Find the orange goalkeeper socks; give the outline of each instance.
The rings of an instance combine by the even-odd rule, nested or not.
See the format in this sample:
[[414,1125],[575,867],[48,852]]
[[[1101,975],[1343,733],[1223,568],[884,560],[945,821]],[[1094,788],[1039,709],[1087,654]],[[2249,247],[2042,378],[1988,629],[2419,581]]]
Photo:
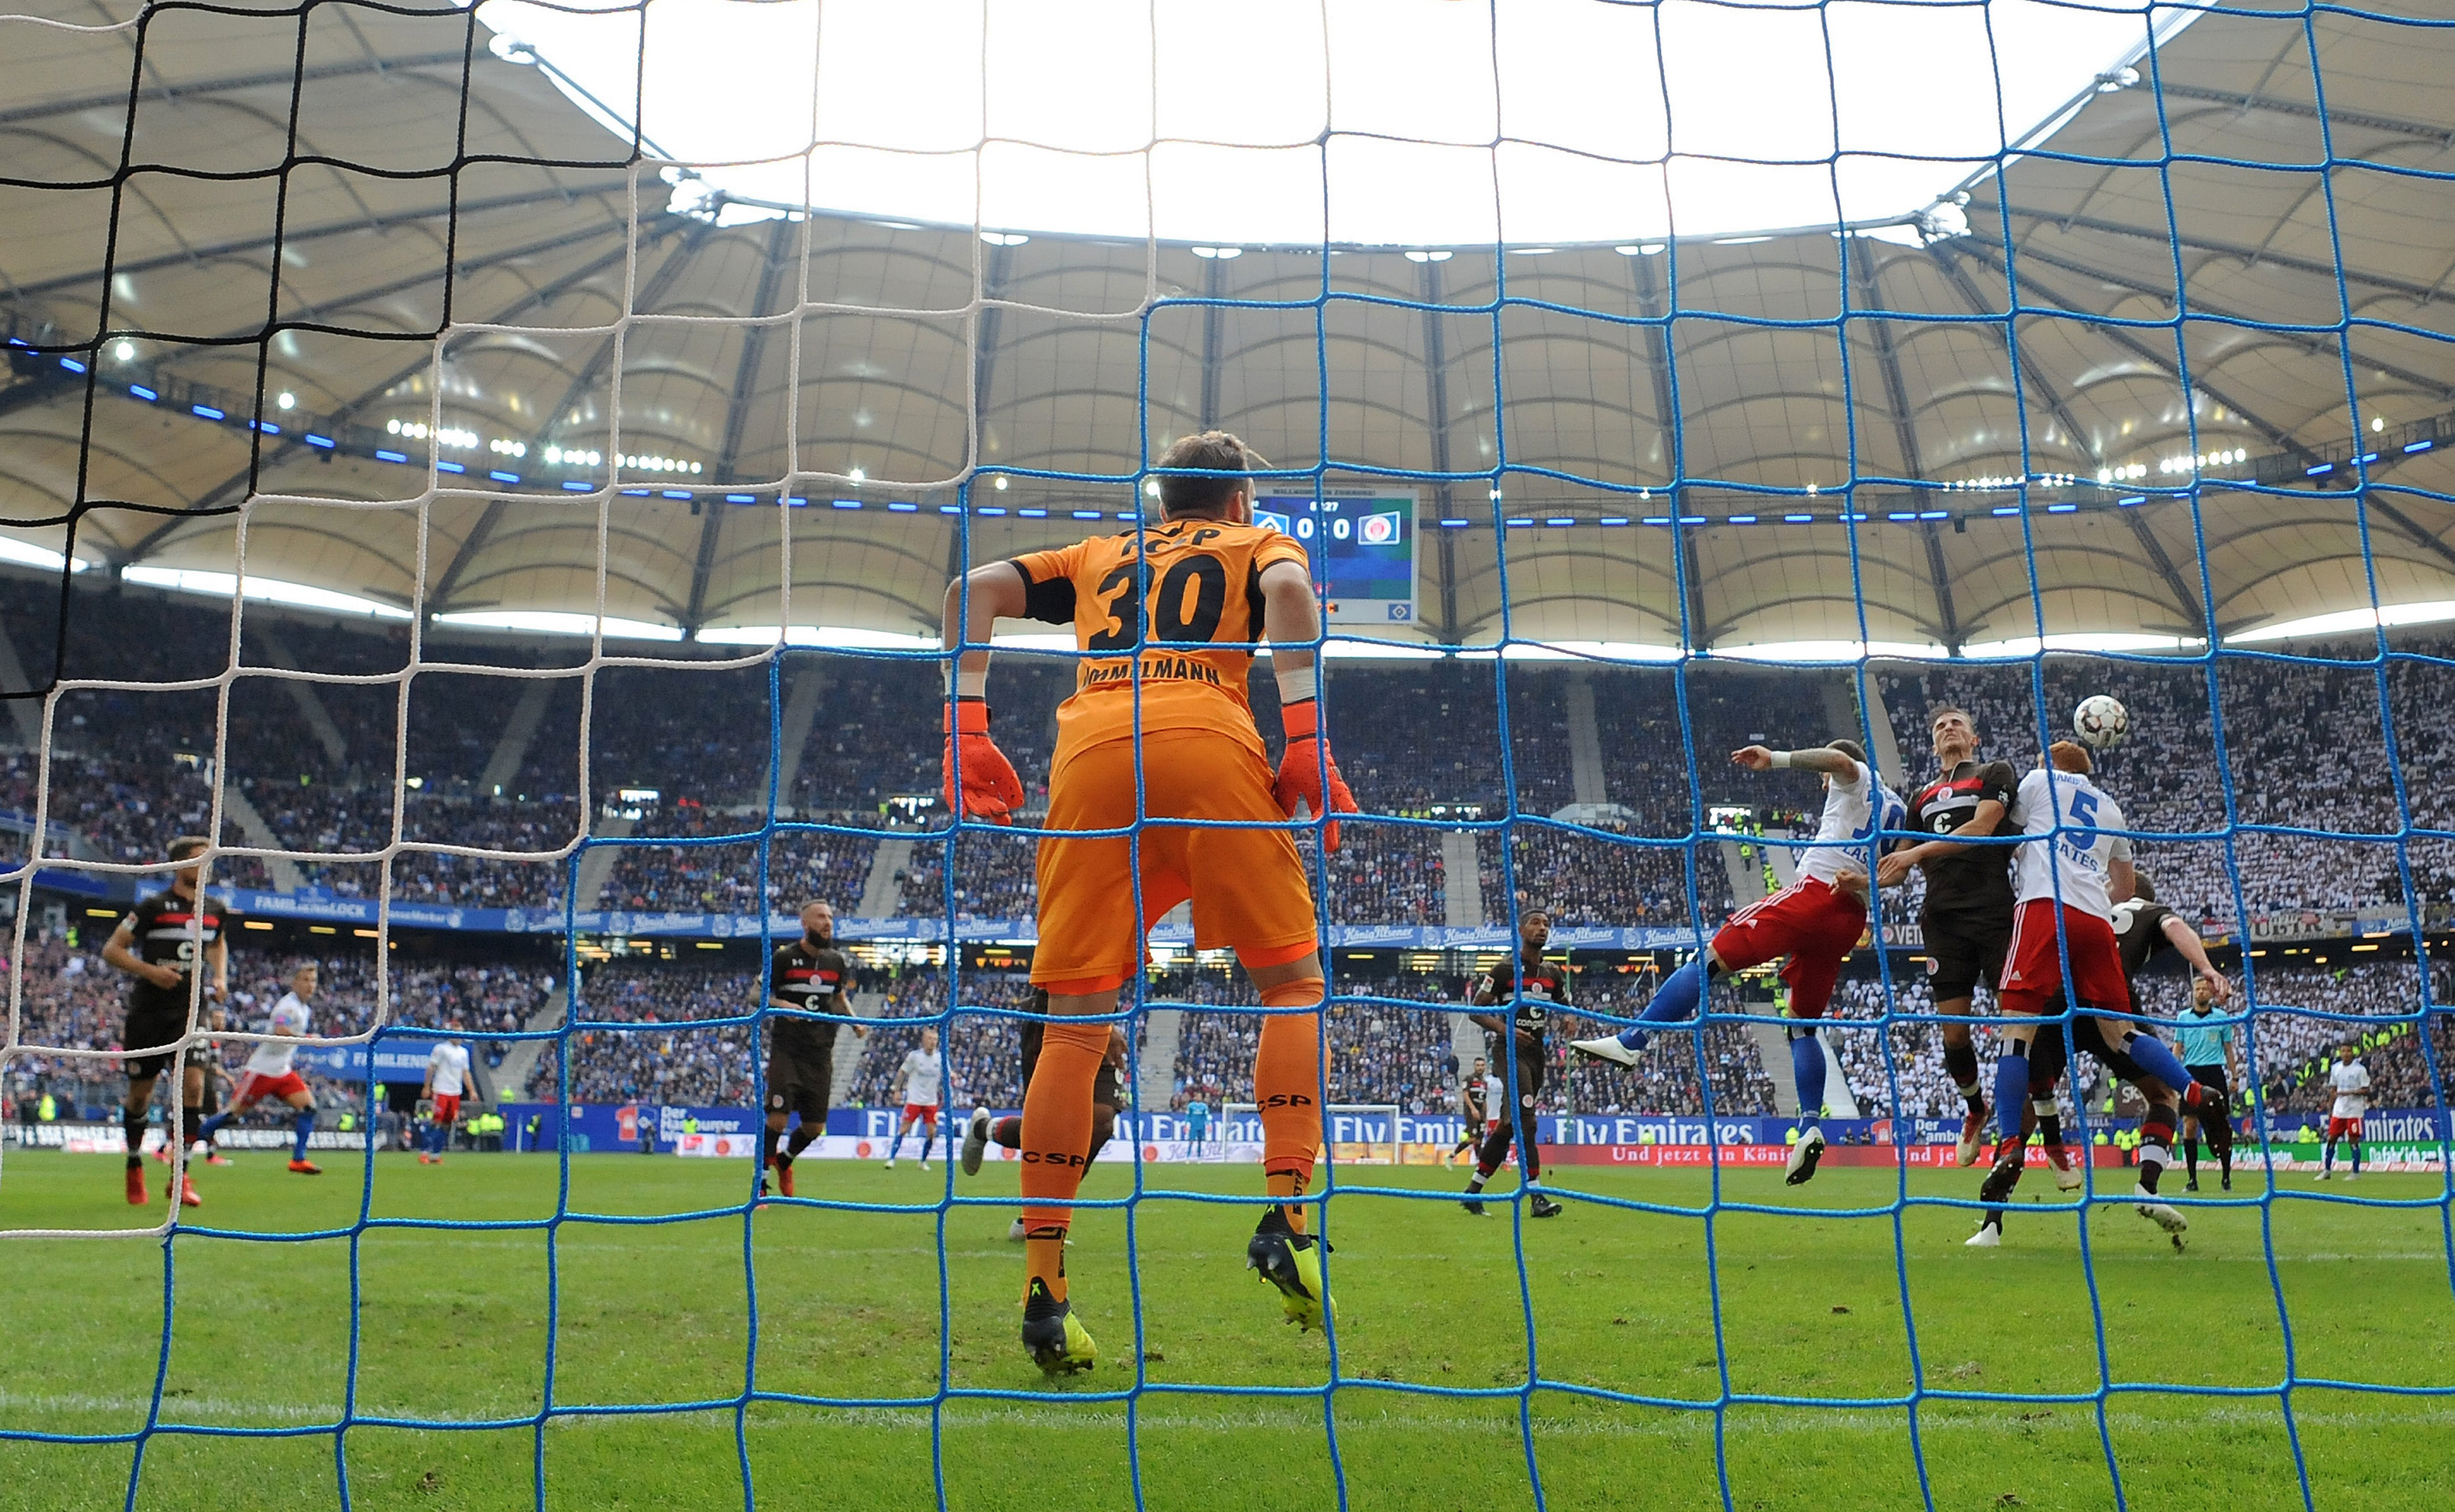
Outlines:
[[[1318,1013],[1273,1015],[1263,1021],[1253,1080],[1264,1132],[1264,1164],[1269,1196],[1299,1199],[1309,1185],[1322,1139],[1323,1121]],[[1317,1006],[1325,999],[1325,981],[1311,977],[1263,989],[1264,1005],[1275,1008]],[[1292,1229],[1305,1232],[1302,1203],[1292,1201],[1283,1209]]]
[[1053,1300],[1065,1301],[1064,1246],[1073,1200],[1080,1188],[1094,1119],[1092,1088],[1110,1036],[1106,1022],[1049,1022],[1045,1029],[1042,1049],[1025,1094],[1022,1126],[1022,1217],[1025,1229],[1026,1280],[1041,1280]]

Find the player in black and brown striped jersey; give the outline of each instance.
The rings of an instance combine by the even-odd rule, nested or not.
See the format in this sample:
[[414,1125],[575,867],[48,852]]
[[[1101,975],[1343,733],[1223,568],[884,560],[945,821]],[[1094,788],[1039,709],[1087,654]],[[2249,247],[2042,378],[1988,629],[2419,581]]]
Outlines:
[[[1569,1005],[1569,970],[1566,963],[1544,958],[1551,930],[1550,915],[1538,908],[1524,910],[1520,920],[1521,949],[1490,968],[1475,983],[1472,999],[1477,1008],[1507,1007],[1508,1015],[1470,1011],[1469,1020],[1487,1031],[1497,1087],[1489,1103],[1494,1121],[1477,1156],[1476,1172],[1466,1188],[1465,1210],[1478,1217],[1486,1213],[1479,1196],[1515,1142],[1525,1183],[1539,1182],[1541,1162],[1536,1135],[1536,1105],[1545,1079],[1550,1011]],[[1534,1219],[1559,1215],[1563,1208],[1538,1190],[1531,1194],[1527,1213]],[[1506,1094],[1512,1084],[1510,1070],[1513,1042],[1513,1096]]]
[[[203,892],[204,857],[211,844],[202,837],[185,837],[172,840],[168,856],[174,864],[169,889],[142,899],[121,920],[103,948],[104,961],[132,978],[122,1040],[128,1087],[124,1112],[127,1200],[133,1205],[148,1201],[142,1167],[142,1142],[154,1084],[163,1071],[177,1069],[182,1073],[181,1119],[177,1130],[165,1129],[166,1140],[176,1138],[182,1152],[193,1144],[201,1119],[205,1075],[201,1050],[182,1049],[200,998],[206,1003],[228,999],[228,933],[234,923],[234,913]],[[202,1204],[183,1164],[175,1163],[165,1195],[190,1207]],[[208,972],[200,994],[195,983],[199,961]]]
[[[1920,920],[1936,1013],[1950,1017],[1940,1025],[1945,1071],[1967,1107],[1956,1155],[1962,1167],[1975,1165],[1981,1151],[1988,1114],[1970,1024],[1962,1020],[1973,1014],[1975,990],[1979,979],[1996,990],[2007,951],[2015,908],[2010,875],[2012,846],[1968,844],[1969,840],[1999,833],[2019,780],[2009,762],[1978,760],[1978,736],[1971,714],[1948,703],[1932,710],[1929,725],[1940,774],[1909,799],[1906,826],[1933,837],[1902,841],[1877,863],[1878,886],[1899,886],[1914,866],[1925,873],[1926,888]],[[2059,1145],[2059,1128],[2049,1143]]]
[[[765,1164],[776,1171],[781,1196],[794,1197],[793,1160],[823,1132],[831,1095],[832,1064],[839,1023],[852,1020],[849,991],[854,972],[851,960],[833,939],[834,917],[830,903],[813,900],[800,911],[803,936],[777,949],[771,960],[767,998],[769,1008],[802,1011],[831,1018],[772,1016],[765,1089],[770,1149]],[[800,1117],[799,1126],[785,1134],[790,1115]],[[857,1022],[851,1026],[858,1037],[867,1032]]]

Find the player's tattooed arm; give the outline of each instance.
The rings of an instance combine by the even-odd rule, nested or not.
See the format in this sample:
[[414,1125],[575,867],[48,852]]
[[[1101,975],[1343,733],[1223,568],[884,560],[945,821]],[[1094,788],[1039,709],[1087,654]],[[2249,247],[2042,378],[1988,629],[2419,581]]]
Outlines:
[[1734,752],[1731,756],[1735,763],[1749,770],[1761,771],[1791,767],[1816,772],[1821,775],[1844,778],[1855,777],[1859,764],[1846,753],[1828,747],[1816,747],[1778,752],[1761,745],[1750,745]]

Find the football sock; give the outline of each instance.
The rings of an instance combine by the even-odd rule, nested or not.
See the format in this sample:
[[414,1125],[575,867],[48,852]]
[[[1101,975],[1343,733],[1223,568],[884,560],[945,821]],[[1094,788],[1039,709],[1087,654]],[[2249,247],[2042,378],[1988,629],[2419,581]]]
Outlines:
[[[1303,1013],[1274,1015],[1263,1020],[1255,1062],[1254,1084],[1264,1134],[1264,1170],[1271,1196],[1300,1195],[1309,1185],[1323,1137],[1319,1014]],[[1276,1009],[1313,1006],[1324,1000],[1326,984],[1321,978],[1307,978],[1262,989],[1263,1005]],[[1289,1204],[1284,1209],[1291,1228],[1304,1233],[1301,1204]]]
[[1827,1062],[1821,1041],[1813,1032],[1793,1029],[1790,1043],[1799,1115],[1805,1124],[1813,1126],[1820,1119],[1825,1103]]
[[2156,1037],[2132,1031],[2128,1036],[2123,1049],[2147,1074],[2163,1082],[2183,1099],[2183,1106],[2197,1108],[2202,1099],[2203,1090],[2170,1049]]
[[127,1166],[132,1169],[141,1167],[144,1134],[149,1124],[146,1111],[140,1110],[123,1112],[123,1125],[127,1153]]
[[822,1132],[822,1123],[805,1121],[797,1127],[787,1138],[782,1159],[787,1163],[798,1157],[812,1143],[816,1141]]
[[1541,1160],[1538,1142],[1533,1136],[1532,1113],[1525,1115],[1527,1123],[1515,1140],[1524,1179],[1529,1181],[1539,1180],[1541,1172]]
[[2323,1151],[2323,1171],[2332,1169],[2335,1154],[2336,1140],[2331,1138],[2325,1141]]
[[2031,1089],[2034,1125],[2043,1143],[2049,1146],[2057,1146],[2064,1142],[2058,1106],[2050,1094],[2039,1097],[2033,1079]]
[[1476,1159],[1478,1184],[1496,1173],[1506,1159],[1514,1138],[1512,1125],[1504,1121],[1488,1132],[1477,1153]]
[[1980,1086],[1977,1051],[1974,1043],[1964,1043],[1959,1045],[1945,1045],[1943,1055],[1944,1069],[1958,1094],[1974,1107],[1982,1104],[1983,1094]]
[[900,1156],[903,1143],[906,1136],[906,1131],[900,1129],[898,1133],[894,1138],[887,1159],[892,1160]]
[[2169,1148],[2178,1116],[2168,1104],[2152,1104],[2141,1126],[2141,1140],[2137,1153],[2140,1185],[2150,1194],[2157,1193],[2163,1167],[2170,1159]]
[[2363,1142],[2356,1137],[2350,1140],[2351,1161],[2351,1170],[2358,1175],[2362,1167],[2363,1158]]
[[1107,1023],[1058,1020],[1045,1025],[1042,1049],[1025,1094],[1021,1132],[1028,1138],[1021,1173],[1027,1279],[1044,1281],[1051,1298],[1062,1302],[1066,1297],[1062,1254],[1073,1199],[1078,1194],[1094,1115],[1092,1089],[1110,1037]]
[[1998,1056],[1996,1071],[1996,1097],[1998,1124],[2002,1139],[2008,1141],[2024,1139],[2024,1120],[2031,1113],[2028,1096],[2029,1067],[2027,1055],[2020,1053],[2008,1053]]
[[1645,1026],[1682,1021],[1694,1017],[1702,1001],[1707,982],[1706,958],[1700,955],[1666,978],[1639,1017],[1639,1023],[1623,1030],[1615,1037],[1621,1044],[1633,1050],[1641,1049],[1653,1031]]
[[1476,1172],[1470,1179],[1465,1190],[1469,1194],[1480,1194],[1483,1190],[1491,1173],[1478,1166]]
[[1022,1137],[1022,1119],[1018,1116],[1009,1116],[993,1121],[988,1131],[991,1141],[1006,1148],[1020,1149]]
[[294,1121],[294,1160],[304,1161],[307,1157],[311,1134],[316,1126],[318,1119],[317,1110],[312,1106],[298,1112]]
[[2232,1148],[2228,1144],[2219,1155],[2222,1178],[2229,1183],[2232,1164]]
[[182,1109],[181,1119],[181,1150],[191,1149],[199,1139],[203,1116],[194,1106]]

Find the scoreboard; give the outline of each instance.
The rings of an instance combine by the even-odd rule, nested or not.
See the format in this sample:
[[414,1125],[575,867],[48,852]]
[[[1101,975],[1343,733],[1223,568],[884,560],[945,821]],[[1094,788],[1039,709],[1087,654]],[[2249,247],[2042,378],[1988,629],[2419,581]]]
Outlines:
[[1419,493],[1410,489],[1324,489],[1316,494],[1265,494],[1254,502],[1254,521],[1293,535],[1307,547],[1315,581],[1322,586],[1328,625],[1410,625],[1415,621]]

